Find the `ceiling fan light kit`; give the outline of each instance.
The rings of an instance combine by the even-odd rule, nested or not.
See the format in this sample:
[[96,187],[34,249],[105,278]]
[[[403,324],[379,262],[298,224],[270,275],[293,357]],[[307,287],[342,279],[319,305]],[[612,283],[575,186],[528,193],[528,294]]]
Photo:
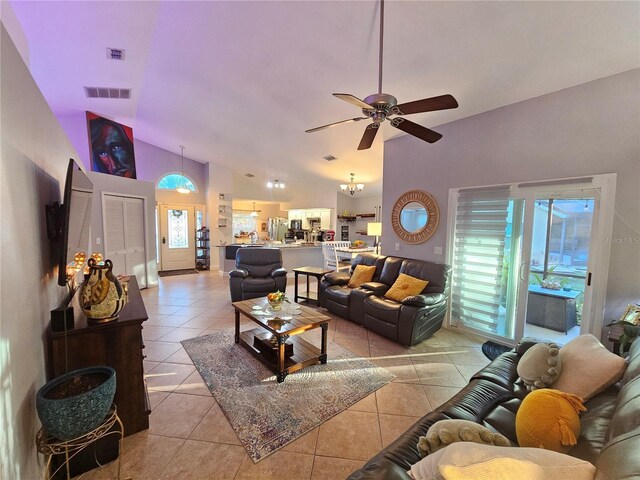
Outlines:
[[[405,119],[401,116],[419,113],[457,108],[458,104],[455,98],[448,94],[405,103],[398,104],[396,97],[382,92],[384,20],[384,0],[380,0],[380,29],[379,60],[378,93],[367,96],[363,101],[351,94],[339,93],[332,94],[338,98],[362,109],[363,117],[357,117],[328,124],[307,130],[306,133],[311,133],[345,123],[357,122],[361,120],[371,119],[372,123],[367,126],[358,147],[358,151],[370,148],[378,131],[380,124],[386,120],[390,121],[391,126],[432,144],[442,138],[442,134]],[[394,115],[400,116],[392,119],[388,117]]]
[[266,184],[267,188],[272,189],[272,188],[279,189],[284,189],[285,187],[285,183],[275,179],[274,181],[268,180]]

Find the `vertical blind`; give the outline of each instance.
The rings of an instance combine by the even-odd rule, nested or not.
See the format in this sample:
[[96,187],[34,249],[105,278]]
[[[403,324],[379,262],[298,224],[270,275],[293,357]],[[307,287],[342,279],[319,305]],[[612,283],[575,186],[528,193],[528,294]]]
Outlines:
[[502,280],[509,199],[509,186],[478,189],[459,190],[455,222],[453,269],[452,278],[452,319],[466,326],[491,333],[496,333],[500,311]]

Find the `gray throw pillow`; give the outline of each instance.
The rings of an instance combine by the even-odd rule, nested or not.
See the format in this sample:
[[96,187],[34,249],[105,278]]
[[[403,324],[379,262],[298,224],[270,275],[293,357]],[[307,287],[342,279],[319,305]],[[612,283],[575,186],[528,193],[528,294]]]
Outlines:
[[539,343],[527,350],[521,358],[517,367],[517,372],[529,391],[537,389],[550,387],[559,377],[561,370],[561,365],[559,353],[560,347],[554,343]]

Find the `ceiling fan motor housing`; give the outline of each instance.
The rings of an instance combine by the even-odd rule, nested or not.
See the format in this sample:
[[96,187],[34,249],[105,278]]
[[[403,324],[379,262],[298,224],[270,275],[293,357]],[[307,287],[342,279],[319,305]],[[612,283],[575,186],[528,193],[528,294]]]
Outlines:
[[397,99],[391,95],[383,93],[379,93],[377,94],[369,95],[363,101],[371,106],[371,109],[362,109],[363,113],[377,122],[381,122],[385,120],[388,115],[391,114],[391,110],[397,105]]

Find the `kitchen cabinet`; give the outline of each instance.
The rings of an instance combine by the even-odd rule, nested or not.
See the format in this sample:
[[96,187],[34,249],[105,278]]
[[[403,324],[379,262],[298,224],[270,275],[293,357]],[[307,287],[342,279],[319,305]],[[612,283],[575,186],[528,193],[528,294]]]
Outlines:
[[305,220],[304,210],[289,210],[288,215],[288,219],[291,220]]
[[321,229],[330,229],[333,227],[332,214],[332,209],[320,208],[316,209],[294,209],[288,211],[288,220],[301,220],[303,228],[307,229],[311,228],[309,221],[312,218],[319,218],[321,222]]
[[321,211],[320,215],[321,221],[321,228],[326,230],[327,229],[331,229],[332,227],[332,218],[331,211],[330,209],[326,209],[322,211]]

